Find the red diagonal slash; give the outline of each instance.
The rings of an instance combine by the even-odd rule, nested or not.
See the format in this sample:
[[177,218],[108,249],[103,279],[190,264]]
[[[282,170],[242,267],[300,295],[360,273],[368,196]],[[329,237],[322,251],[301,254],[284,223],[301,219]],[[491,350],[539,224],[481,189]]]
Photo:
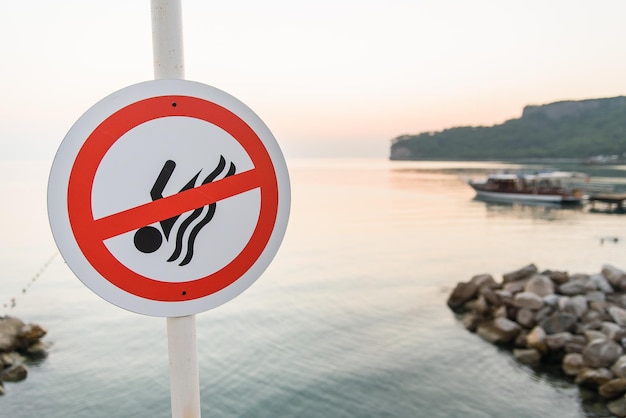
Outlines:
[[166,197],[95,220],[92,233],[104,240],[183,213],[242,193],[259,187],[258,173],[253,169],[241,173]]

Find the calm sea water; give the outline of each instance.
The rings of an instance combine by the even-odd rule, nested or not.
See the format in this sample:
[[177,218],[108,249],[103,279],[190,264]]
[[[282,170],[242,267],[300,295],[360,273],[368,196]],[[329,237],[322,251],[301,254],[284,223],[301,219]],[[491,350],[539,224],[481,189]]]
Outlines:
[[[202,408],[204,417],[604,417],[606,413],[568,380],[519,365],[507,351],[496,348],[466,331],[445,304],[454,284],[480,273],[491,273],[499,280],[502,274],[534,262],[539,268],[596,274],[605,262],[626,269],[625,240],[626,215],[538,206],[500,205],[476,201],[462,178],[502,167],[492,163],[433,163],[354,160],[288,160],[293,190],[292,216],[284,242],[272,265],[250,289],[224,306],[197,316]],[[7,395],[0,397],[0,417],[34,417],[170,417],[169,378],[165,319],[131,314],[100,299],[75,278],[57,253],[47,223],[45,196],[49,162],[0,162],[0,192],[3,197],[0,209],[0,314],[10,314],[48,328],[49,358],[30,366],[27,381],[6,384]],[[624,184],[623,167],[597,172],[600,181]],[[601,244],[601,237],[616,236],[620,241]]]

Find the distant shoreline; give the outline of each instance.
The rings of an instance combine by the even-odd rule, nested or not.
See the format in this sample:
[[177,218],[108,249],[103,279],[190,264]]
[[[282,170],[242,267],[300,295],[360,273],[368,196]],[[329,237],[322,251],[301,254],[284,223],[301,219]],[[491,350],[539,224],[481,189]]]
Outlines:
[[[546,163],[561,163],[584,164],[585,159],[575,158],[525,158],[503,159],[497,159],[485,158],[481,159],[469,158],[395,158],[389,157],[389,161],[430,161],[428,162],[455,161],[480,162],[495,162],[506,163],[523,164]],[[597,165],[603,165],[602,163]]]

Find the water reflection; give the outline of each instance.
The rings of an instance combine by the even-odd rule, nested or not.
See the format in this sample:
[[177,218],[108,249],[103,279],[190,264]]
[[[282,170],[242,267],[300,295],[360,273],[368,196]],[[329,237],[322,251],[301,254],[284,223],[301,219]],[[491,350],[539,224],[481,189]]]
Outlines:
[[528,218],[552,221],[568,219],[584,211],[584,205],[563,205],[558,203],[546,202],[501,202],[487,199],[475,196],[472,200],[478,204],[484,204],[487,212],[487,217],[494,217],[511,216],[517,218]]
[[393,189],[402,190],[409,190],[418,191],[421,193],[435,192],[438,194],[446,194],[451,192],[458,193],[462,191],[469,193],[471,190],[463,180],[457,175],[439,171],[394,170],[389,177],[389,184]]
[[590,176],[589,187],[595,186],[600,190],[610,190],[615,193],[626,193],[626,166],[604,167],[592,167],[566,162],[561,163],[555,162],[549,165],[499,162],[430,161],[408,161],[404,162],[389,162],[386,168],[389,173],[389,184],[393,189],[418,191],[423,197],[437,195],[457,196],[461,199],[468,199],[468,203],[485,205],[487,216],[494,217],[498,216],[539,219],[551,221],[569,219],[582,213],[599,214],[626,214],[626,210],[619,207],[602,204],[601,202],[592,204],[588,202],[578,205],[563,205],[559,203],[527,202],[502,202],[476,197],[473,191],[467,184],[467,180],[483,177],[492,172],[543,170],[551,169],[565,171],[584,172]]
[[626,209],[619,207],[604,205],[606,206],[599,207],[593,206],[589,208],[589,212],[592,213],[600,214],[621,215],[626,214]]

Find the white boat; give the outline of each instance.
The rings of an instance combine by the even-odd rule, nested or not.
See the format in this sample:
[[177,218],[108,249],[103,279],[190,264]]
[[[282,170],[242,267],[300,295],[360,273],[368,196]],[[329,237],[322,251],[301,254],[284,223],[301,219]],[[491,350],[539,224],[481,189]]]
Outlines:
[[585,173],[557,171],[528,174],[514,173],[501,173],[488,175],[486,179],[468,181],[468,183],[476,192],[477,197],[485,199],[511,202],[512,201],[541,202],[567,204],[580,204],[587,197],[580,186],[589,180]]

